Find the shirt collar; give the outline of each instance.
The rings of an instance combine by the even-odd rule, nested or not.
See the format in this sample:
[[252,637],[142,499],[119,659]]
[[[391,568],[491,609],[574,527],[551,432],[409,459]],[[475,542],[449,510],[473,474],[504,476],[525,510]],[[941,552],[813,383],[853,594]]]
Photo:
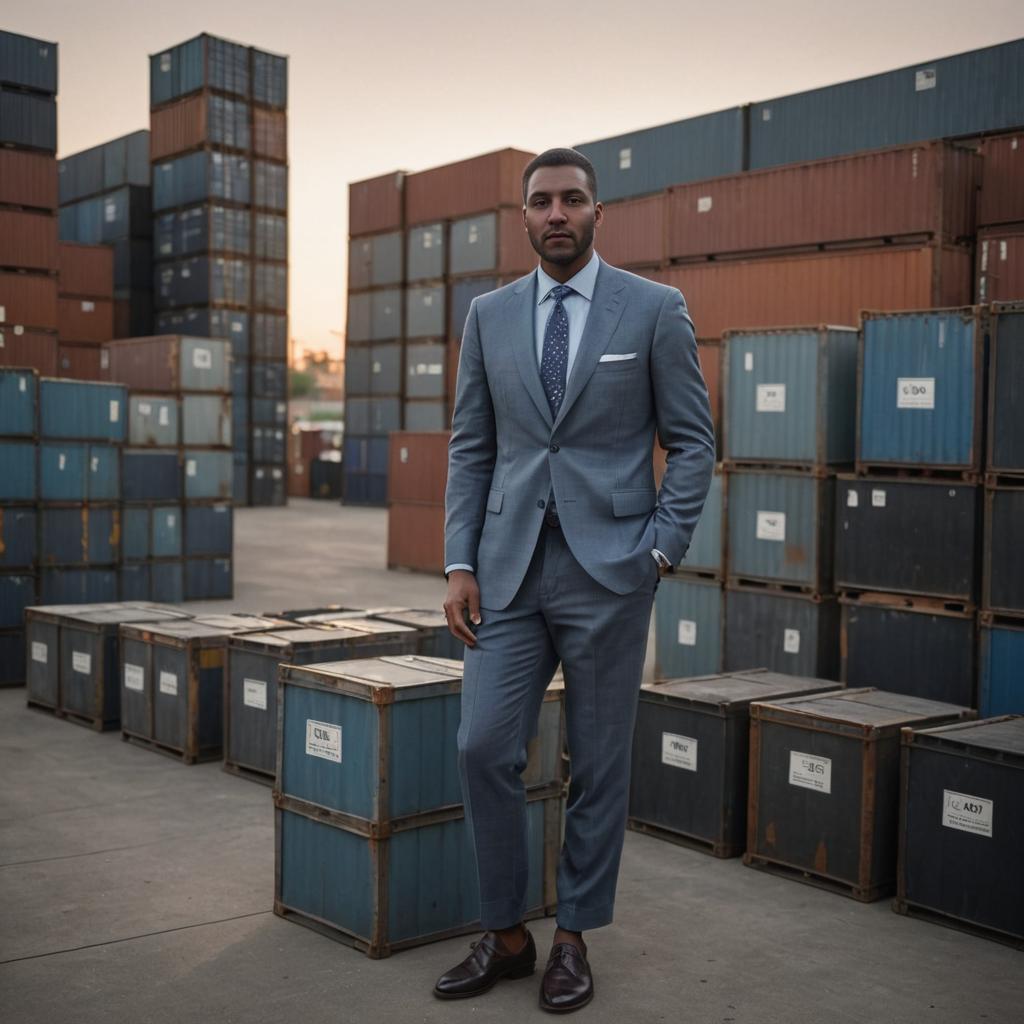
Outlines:
[[[587,265],[585,266],[565,284],[587,300],[591,302],[601,261],[595,250]],[[544,272],[542,268],[537,266],[537,305],[541,305],[549,296],[551,289],[561,284]]]

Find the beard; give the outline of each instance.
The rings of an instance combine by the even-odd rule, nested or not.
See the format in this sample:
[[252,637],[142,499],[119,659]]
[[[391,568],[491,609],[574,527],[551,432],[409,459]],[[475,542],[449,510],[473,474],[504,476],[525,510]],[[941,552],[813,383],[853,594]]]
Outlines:
[[595,226],[592,219],[581,231],[578,238],[574,238],[575,244],[570,247],[563,247],[550,252],[542,234],[536,237],[533,232],[527,232],[530,242],[535,251],[543,260],[556,265],[562,266],[571,264],[583,254],[593,244],[595,233]]

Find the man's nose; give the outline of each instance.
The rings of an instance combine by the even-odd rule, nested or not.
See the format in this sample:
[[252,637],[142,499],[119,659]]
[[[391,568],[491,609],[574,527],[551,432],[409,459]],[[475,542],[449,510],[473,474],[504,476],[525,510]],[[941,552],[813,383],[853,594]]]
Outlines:
[[549,223],[564,223],[567,219],[564,209],[557,202],[553,202],[549,210],[548,219]]

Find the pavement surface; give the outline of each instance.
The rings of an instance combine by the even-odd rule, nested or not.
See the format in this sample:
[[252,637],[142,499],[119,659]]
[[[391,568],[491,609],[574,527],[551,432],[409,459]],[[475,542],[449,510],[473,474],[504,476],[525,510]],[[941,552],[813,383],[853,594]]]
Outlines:
[[[548,1019],[536,1005],[540,976],[501,984],[483,998],[443,1004],[429,995],[436,976],[469,953],[467,937],[407,950],[378,962],[273,914],[273,822],[270,789],[225,773],[215,764],[191,766],[26,708],[22,689],[0,690],[0,1020],[5,1024],[208,1022],[513,1022]],[[575,1020],[619,1024],[660,1021],[702,1024],[970,1024],[1014,1024],[1024,1018],[1024,958],[1020,952],[984,939],[892,913],[887,900],[868,905],[639,834],[627,833],[614,925],[587,935],[598,997]],[[385,512],[296,500],[287,509],[240,509],[236,519],[236,600],[202,607],[262,611],[322,603],[440,605],[444,582],[430,576],[384,571]],[[532,923],[542,960],[555,926],[551,919]]]

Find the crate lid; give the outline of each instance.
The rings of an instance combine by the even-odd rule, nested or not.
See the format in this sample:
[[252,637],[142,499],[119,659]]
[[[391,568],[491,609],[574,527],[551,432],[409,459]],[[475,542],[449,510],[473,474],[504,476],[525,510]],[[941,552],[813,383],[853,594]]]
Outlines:
[[450,660],[411,655],[397,655],[372,658],[319,663],[302,666],[282,665],[280,679],[286,685],[312,686],[330,689],[378,704],[387,704],[406,699],[420,699],[460,691],[463,669],[462,663]]
[[670,704],[708,705],[723,711],[733,708],[743,711],[751,702],[771,699],[841,690],[842,684],[829,680],[783,674],[763,669],[671,680],[643,686],[642,698],[647,701]]
[[974,714],[970,709],[950,704],[873,688],[856,689],[764,702],[756,702],[751,714],[766,719],[805,718],[809,720],[821,720],[858,727],[881,728],[900,727],[918,722],[933,722],[968,717]]
[[301,609],[293,609],[264,613],[266,616],[292,622],[303,622],[314,621],[318,618],[340,618],[343,614],[353,618],[357,618],[365,614],[364,610],[351,608],[340,604],[329,604],[323,606]]
[[447,619],[443,611],[434,611],[423,609],[401,608],[388,608],[384,609],[372,609],[367,612],[371,619],[407,625],[422,629],[447,628]]
[[144,633],[156,638],[179,641],[186,643],[191,640],[221,638],[226,639],[236,634],[267,629],[277,625],[274,621],[246,615],[198,616],[194,619],[161,621],[151,624],[139,621],[124,624],[123,631],[126,635],[138,636]]
[[353,628],[359,630],[365,635],[391,635],[417,632],[414,627],[391,622],[359,618],[354,619],[346,615],[345,617],[333,618],[318,623],[320,628],[330,630]]
[[192,618],[191,614],[166,606],[155,605],[141,606],[119,606],[81,613],[65,613],[60,617],[70,625],[78,623],[85,625],[112,626],[129,623],[163,622],[175,619],[186,620]]
[[1024,757],[1024,715],[1016,715],[950,725],[926,730],[914,730],[906,739],[911,746],[921,745],[936,748],[943,748],[965,753],[975,750],[989,753],[1013,755],[1013,760]]

